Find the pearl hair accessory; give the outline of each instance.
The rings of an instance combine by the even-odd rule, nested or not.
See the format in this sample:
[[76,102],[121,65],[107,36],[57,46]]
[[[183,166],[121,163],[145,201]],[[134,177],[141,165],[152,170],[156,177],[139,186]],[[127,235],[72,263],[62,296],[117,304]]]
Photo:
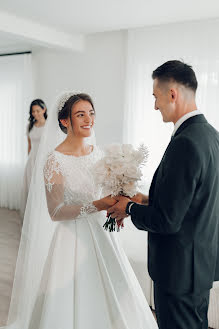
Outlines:
[[57,108],[58,114],[60,110],[61,111],[65,104],[68,100],[69,98],[73,96],[81,93],[82,92],[68,91],[70,92],[65,92],[60,96],[58,97],[57,106],[56,106]]

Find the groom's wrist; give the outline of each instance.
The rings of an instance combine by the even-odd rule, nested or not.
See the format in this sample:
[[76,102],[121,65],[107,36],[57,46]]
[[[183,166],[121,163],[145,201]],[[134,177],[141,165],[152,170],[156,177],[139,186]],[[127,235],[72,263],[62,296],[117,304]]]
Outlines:
[[127,215],[131,215],[131,209],[133,205],[134,204],[136,203],[132,201],[131,201],[127,203],[126,210],[125,211]]

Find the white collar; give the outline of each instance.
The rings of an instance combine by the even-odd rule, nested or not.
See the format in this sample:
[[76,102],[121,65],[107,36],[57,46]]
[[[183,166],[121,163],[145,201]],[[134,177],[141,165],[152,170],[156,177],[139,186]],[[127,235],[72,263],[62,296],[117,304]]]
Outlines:
[[192,117],[197,115],[202,114],[200,110],[196,110],[192,111],[184,115],[175,123],[174,128],[172,135],[173,137],[174,135],[178,129],[182,124],[184,122],[188,119]]

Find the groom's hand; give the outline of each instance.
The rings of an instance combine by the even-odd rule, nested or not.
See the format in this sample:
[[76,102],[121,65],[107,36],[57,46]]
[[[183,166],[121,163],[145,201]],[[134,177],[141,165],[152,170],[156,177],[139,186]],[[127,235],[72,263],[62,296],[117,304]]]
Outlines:
[[123,196],[117,196],[119,197],[114,197],[114,198],[117,202],[113,207],[109,208],[107,212],[107,216],[111,215],[111,217],[116,219],[117,221],[117,222],[123,219],[128,216],[125,211],[128,203],[128,202],[132,201],[128,198]]
[[147,205],[149,204],[149,199],[148,195],[145,195],[141,193],[137,193],[134,197],[130,198],[132,199],[130,200],[136,203]]

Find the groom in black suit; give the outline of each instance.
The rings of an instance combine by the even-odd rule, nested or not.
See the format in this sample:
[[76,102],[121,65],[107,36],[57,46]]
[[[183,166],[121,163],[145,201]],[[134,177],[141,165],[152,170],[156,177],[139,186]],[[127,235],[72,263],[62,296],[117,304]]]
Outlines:
[[155,70],[152,75],[154,81],[153,92],[155,99],[155,110],[160,110],[164,122],[173,122],[175,126],[171,140],[154,175],[149,193],[149,199],[140,193],[133,200],[123,197],[117,197],[117,204],[108,210],[112,217],[116,218],[118,223],[129,214],[133,223],[138,229],[148,231],[148,266],[150,275],[154,283],[155,306],[159,329],[208,329],[207,315],[209,302],[209,294],[213,281],[219,280],[219,134],[196,108],[195,97],[197,82],[195,74],[190,65],[175,60],[166,62]]

